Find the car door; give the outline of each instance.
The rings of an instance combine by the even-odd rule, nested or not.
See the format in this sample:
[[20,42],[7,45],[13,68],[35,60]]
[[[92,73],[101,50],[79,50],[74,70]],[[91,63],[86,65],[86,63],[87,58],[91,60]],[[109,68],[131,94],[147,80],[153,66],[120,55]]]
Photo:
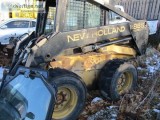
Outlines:
[[5,28],[6,32],[8,31],[8,34],[12,35],[17,36],[21,35],[25,33],[28,33],[29,23],[29,21],[23,20],[14,20],[16,21],[12,21],[5,24],[7,26],[6,30]]
[[30,25],[28,29],[28,33],[34,31],[35,31],[36,27],[36,21],[30,21]]
[[2,27],[1,25],[0,34],[0,43],[3,44],[9,44],[9,41],[10,37],[17,37],[25,33],[26,33],[30,32],[28,31],[29,27],[29,21],[25,20],[13,20],[6,22]]

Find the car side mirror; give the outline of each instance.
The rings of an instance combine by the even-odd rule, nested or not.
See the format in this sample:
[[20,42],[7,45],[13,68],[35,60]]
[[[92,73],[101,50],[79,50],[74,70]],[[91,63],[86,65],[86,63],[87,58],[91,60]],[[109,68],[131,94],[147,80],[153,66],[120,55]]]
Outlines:
[[35,119],[35,115],[31,112],[30,112],[26,114],[26,117],[33,120]]
[[117,20],[121,20],[121,17],[119,16],[115,16],[116,21]]
[[8,26],[4,25],[0,28],[2,29],[6,29],[7,27]]

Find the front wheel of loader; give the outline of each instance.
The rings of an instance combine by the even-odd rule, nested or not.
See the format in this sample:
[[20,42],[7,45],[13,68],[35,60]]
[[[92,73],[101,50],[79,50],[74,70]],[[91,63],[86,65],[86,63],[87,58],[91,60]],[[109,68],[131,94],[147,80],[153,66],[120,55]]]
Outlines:
[[138,76],[137,73],[137,69],[131,63],[127,63],[123,60],[115,59],[117,60],[112,60],[107,63],[102,70],[100,74],[99,87],[101,92],[103,96],[111,100],[116,101],[120,99],[120,96],[128,92],[129,90],[134,89],[136,88],[137,84],[137,80]]
[[55,103],[54,111],[52,117],[55,120],[73,120],[77,119],[77,118],[83,109],[85,104],[86,96],[86,87],[84,83],[82,81],[80,77],[73,73],[69,71],[62,69],[53,69],[49,71],[49,73],[51,77],[51,82],[57,83],[56,84],[58,88],[57,99],[56,105]]

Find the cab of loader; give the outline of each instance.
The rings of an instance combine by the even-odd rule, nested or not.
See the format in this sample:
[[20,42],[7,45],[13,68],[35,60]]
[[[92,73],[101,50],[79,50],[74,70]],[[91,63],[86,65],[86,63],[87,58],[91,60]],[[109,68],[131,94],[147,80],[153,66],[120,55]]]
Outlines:
[[[97,0],[47,0],[41,1],[42,7],[39,11],[37,21],[36,33],[25,34],[17,44],[12,62],[12,66],[9,71],[9,75],[12,76],[16,75],[20,65],[25,66],[25,69],[30,69],[34,68],[38,70],[43,68],[48,73],[48,77],[45,79],[41,79],[46,81],[48,85],[55,89],[55,83],[58,90],[56,98],[57,98],[56,102],[52,101],[51,105],[55,104],[53,112],[53,105],[47,109],[52,119],[65,120],[73,120],[78,118],[85,105],[87,90],[98,89],[103,96],[107,99],[115,101],[119,100],[121,95],[125,94],[130,90],[135,89],[137,85],[137,70],[133,63],[134,63],[137,56],[144,54],[148,39],[148,27],[146,21],[141,20],[139,21],[124,13],[116,9],[104,0],[99,1]],[[109,25],[109,12],[111,11],[124,18],[128,21],[127,22]],[[32,98],[36,101],[38,98]],[[50,26],[46,26],[48,22]],[[43,73],[37,72],[41,75]],[[8,81],[7,78],[3,80]],[[32,78],[32,74],[30,79]]]

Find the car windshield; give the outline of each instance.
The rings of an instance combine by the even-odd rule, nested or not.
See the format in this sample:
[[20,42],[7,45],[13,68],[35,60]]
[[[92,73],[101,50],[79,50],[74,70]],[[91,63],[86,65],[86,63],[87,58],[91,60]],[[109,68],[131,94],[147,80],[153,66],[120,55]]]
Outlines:
[[20,115],[22,119],[25,118],[25,120],[29,120],[34,118],[36,120],[45,120],[47,116],[48,110],[50,103],[51,97],[52,97],[50,93],[45,85],[41,79],[41,78],[36,77],[30,78],[32,77],[26,77],[23,75],[19,75],[13,79],[2,91],[2,95],[0,96],[0,100],[2,100],[2,99],[6,101],[16,109]]
[[9,28],[29,28],[29,21],[12,21],[10,22],[4,25],[8,26],[6,27]]

